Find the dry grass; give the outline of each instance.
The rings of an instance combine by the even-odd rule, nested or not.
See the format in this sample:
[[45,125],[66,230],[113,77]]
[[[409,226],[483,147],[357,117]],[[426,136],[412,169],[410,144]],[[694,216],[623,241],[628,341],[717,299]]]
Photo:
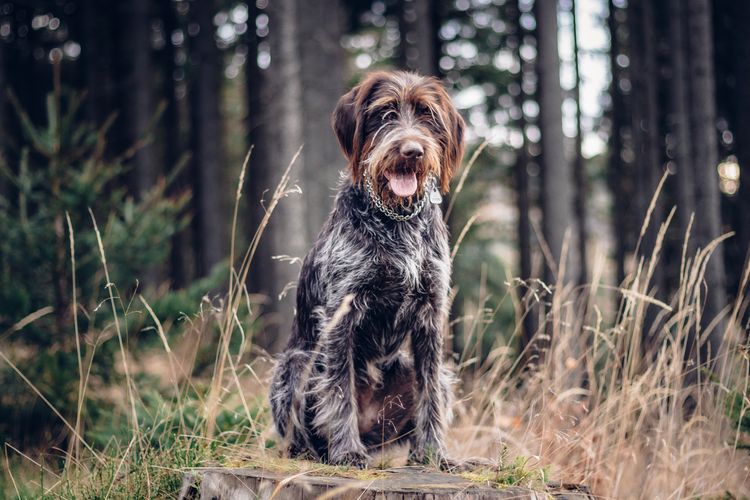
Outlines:
[[[741,394],[743,415],[748,409],[748,359],[738,345],[747,302],[742,292],[718,322],[701,319],[703,275],[715,243],[691,256],[684,253],[678,290],[668,302],[651,296],[649,280],[659,262],[659,244],[652,255],[641,258],[625,283],[617,287],[602,282],[604,256],[597,256],[592,283],[580,288],[567,283],[561,268],[556,285],[508,279],[507,299],[515,303],[517,330],[510,336],[497,335],[498,342],[488,355],[478,350],[496,308],[484,296],[474,315],[457,370],[463,382],[456,407],[457,421],[449,433],[449,450],[455,457],[483,457],[497,460],[496,469],[467,473],[469,478],[500,485],[547,478],[588,484],[598,496],[618,498],[679,498],[701,496],[750,496],[750,457],[738,445],[747,437],[727,418],[726,399]],[[139,387],[136,375],[139,368],[127,353],[127,330],[119,331],[118,316],[125,314],[123,303],[110,296],[126,385],[112,411],[126,415],[131,429],[125,442],[112,441],[106,449],[95,450],[84,440],[83,411],[93,350],[79,354],[79,412],[72,424],[64,420],[72,438],[64,470],[54,471],[32,457],[12,459],[19,454],[6,445],[4,466],[6,493],[20,497],[45,495],[61,498],[150,498],[175,496],[183,469],[210,465],[261,466],[291,473],[319,470],[324,474],[353,474],[345,469],[279,458],[265,400],[267,357],[252,346],[253,303],[244,286],[258,242],[275,206],[294,192],[288,168],[268,204],[267,215],[239,263],[232,252],[227,293],[221,301],[204,301],[199,314],[188,319],[180,333],[166,331],[144,298],[139,298],[153,320],[163,347],[164,383],[170,395],[144,428],[142,412],[146,387]],[[713,374],[694,362],[684,363],[691,332],[698,330],[704,340],[714,327],[723,329],[727,345]],[[537,337],[547,347],[528,370],[522,370],[513,346],[527,313],[540,317]],[[194,376],[197,347],[218,338],[212,376],[201,379]],[[45,397],[0,348],[0,355],[46,403]],[[227,415],[239,422],[234,428],[221,430],[219,420]],[[750,267],[744,271],[742,291],[746,290]],[[105,249],[100,246],[101,260],[106,272]],[[239,200],[245,167],[236,193]],[[169,339],[180,338],[179,345],[170,346]],[[643,344],[644,332],[650,332],[648,345]]]
[[[462,353],[460,371],[467,392],[457,410],[459,417],[451,435],[451,449],[460,456],[494,457],[505,445],[515,454],[532,457],[536,464],[550,468],[555,479],[588,484],[598,496],[618,498],[678,498],[732,495],[746,497],[750,494],[750,454],[741,446],[747,437],[727,416],[727,399],[742,395],[741,416],[750,410],[748,398],[749,361],[746,347],[738,342],[748,336],[741,322],[748,303],[746,295],[750,265],[744,270],[740,293],[720,318],[703,318],[706,262],[726,235],[690,256],[683,250],[679,286],[668,304],[650,294],[650,279],[659,261],[661,243],[674,211],[661,227],[653,255],[641,257],[636,268],[619,288],[601,283],[601,270],[594,270],[594,282],[578,288],[565,281],[563,270],[554,286],[509,279],[509,294],[517,306],[517,337],[525,314],[536,314],[540,319],[536,337],[546,347],[533,356],[529,370],[519,371],[519,358],[510,347],[514,339],[499,342],[484,360],[475,352]],[[711,370],[690,349],[693,334],[703,346],[716,328],[722,328],[724,343]],[[470,335],[480,339],[494,312],[481,300]]]
[[[467,367],[461,371],[468,391],[457,409],[458,421],[451,434],[451,449],[460,456],[495,457],[502,446],[509,446],[513,454],[531,457],[537,465],[551,468],[553,478],[587,484],[600,496],[619,498],[678,498],[722,495],[727,491],[739,496],[750,495],[750,458],[746,450],[737,449],[743,437],[727,416],[726,398],[734,393],[748,394],[748,359],[735,349],[726,349],[721,370],[715,375],[704,372],[701,384],[688,384],[697,369],[695,363],[684,364],[688,329],[695,321],[695,296],[661,309],[663,326],[656,334],[652,348],[643,353],[640,343],[645,307],[657,307],[635,286],[622,292],[620,312],[609,321],[587,289],[552,289],[562,299],[545,296],[542,302],[534,305],[546,309],[545,320],[537,335],[545,335],[557,325],[548,350],[532,369],[521,375],[512,369],[516,360],[513,350],[499,344],[477,368]],[[728,335],[734,335],[740,327],[730,318],[727,322]],[[750,406],[745,398],[743,412]]]

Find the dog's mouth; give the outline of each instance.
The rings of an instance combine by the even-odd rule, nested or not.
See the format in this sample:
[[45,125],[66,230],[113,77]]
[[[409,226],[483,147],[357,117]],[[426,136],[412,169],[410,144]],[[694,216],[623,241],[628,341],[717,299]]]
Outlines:
[[417,177],[415,172],[398,172],[388,171],[384,174],[388,182],[389,187],[394,194],[400,197],[406,197],[413,196],[416,192],[418,188],[418,184]]

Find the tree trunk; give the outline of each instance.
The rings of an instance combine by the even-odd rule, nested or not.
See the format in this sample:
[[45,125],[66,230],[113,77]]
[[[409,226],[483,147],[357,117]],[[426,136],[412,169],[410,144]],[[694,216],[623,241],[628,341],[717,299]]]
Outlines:
[[[688,0],[687,7],[689,51],[691,55],[689,59],[690,84],[690,123],[695,185],[695,198],[696,212],[701,215],[695,219],[695,227],[696,243],[704,248],[722,233],[720,206],[721,202],[716,169],[718,161],[718,146],[717,141],[713,46],[712,13],[709,0]],[[708,264],[705,276],[708,291],[705,298],[705,305],[702,324],[705,326],[719,314],[726,304],[725,277],[723,254],[723,249],[720,245],[716,250]],[[720,326],[709,333],[707,349],[702,359],[716,356],[723,339],[723,333]]]
[[[542,191],[543,233],[554,262],[550,263],[551,272],[547,272],[547,282],[556,286],[555,292],[551,299],[553,303],[546,316],[545,340],[536,339],[541,363],[548,355],[551,361],[561,372],[563,387],[580,387],[583,382],[582,363],[577,363],[578,368],[566,369],[567,359],[577,360],[581,358],[581,348],[576,339],[560,337],[560,324],[573,321],[573,305],[567,304],[576,295],[568,295],[566,289],[578,281],[581,265],[575,214],[575,190],[572,167],[564,156],[562,122],[562,92],[559,76],[559,66],[557,14],[557,1],[534,2],[534,12],[536,19],[538,91],[540,112],[542,180]],[[561,347],[550,352],[551,341],[558,342]]]
[[[128,34],[130,21],[130,3],[118,2],[112,4],[110,9],[102,16],[101,2],[92,1],[92,21],[96,26],[95,37],[109,36],[110,45],[107,51],[97,49],[97,55],[98,65],[107,68],[109,74],[105,73],[105,78],[109,78],[108,87],[102,97],[110,100],[111,111],[116,113],[116,120],[108,135],[111,155],[121,155],[134,145],[132,134],[131,120],[132,110],[130,104],[132,98],[131,85],[130,81],[132,77],[132,45],[129,40]],[[134,174],[127,172],[124,180],[129,188],[135,189]],[[107,21],[100,23],[99,16],[107,17]],[[93,43],[97,44],[99,38],[95,38]]]
[[[677,211],[681,237],[685,237],[691,215],[695,212],[694,184],[692,158],[690,148],[690,138],[688,98],[688,77],[686,69],[687,51],[685,36],[685,6],[683,0],[669,0],[669,33],[671,70],[671,79],[669,83],[671,111],[670,127],[674,143],[673,150],[676,167],[677,201]],[[689,248],[694,249],[694,238],[691,237]]]
[[[736,98],[734,103],[736,112],[735,134],[736,154],[740,167],[740,183],[737,195],[738,205],[737,209],[739,214],[737,227],[738,233],[737,237],[741,255],[749,255],[750,247],[750,87],[747,83],[750,79],[750,44],[744,31],[736,28],[734,32],[735,45],[737,52],[735,63]],[[746,2],[734,4],[739,11],[735,19],[737,27],[750,25],[750,3]]]
[[[662,143],[659,122],[658,75],[656,57],[656,42],[654,7],[649,0],[632,1],[628,13],[630,21],[629,37],[632,41],[631,50],[632,77],[634,85],[633,92],[633,130],[637,170],[636,177],[636,205],[640,224],[645,218],[661,177],[662,151],[661,147]],[[638,258],[650,259],[654,253],[659,226],[664,221],[661,197],[656,202],[651,216],[650,223],[640,243]],[[651,289],[660,293],[664,293],[663,274],[660,266],[656,266],[650,285]]]
[[[131,143],[135,143],[145,138],[150,123],[155,109],[152,87],[151,48],[150,44],[151,34],[150,0],[132,0],[129,7],[129,31],[127,37],[131,45],[130,50],[131,67],[128,82],[130,98],[126,105],[129,111]],[[137,196],[141,196],[154,186],[157,174],[154,146],[149,144],[138,148],[134,157],[134,185]]]
[[[164,143],[163,155],[165,170],[171,173],[178,164],[182,156],[183,146],[181,139],[181,122],[174,73],[177,68],[175,60],[176,51],[171,39],[171,35],[179,26],[173,0],[160,0],[161,18],[164,24],[165,44],[161,56],[161,65],[163,73],[162,93],[166,101],[166,107],[163,121]],[[172,237],[170,260],[170,280],[173,287],[178,288],[184,287],[192,278],[186,262],[191,260],[191,248],[188,238],[187,230],[183,229]],[[175,178],[171,187],[172,194],[177,194],[188,189],[188,182],[183,172]]]
[[[542,200],[543,220],[543,234],[555,260],[553,265],[558,267],[562,265],[561,254],[566,232],[570,233],[565,264],[565,274],[560,285],[575,280],[578,275],[580,267],[574,212],[574,189],[571,168],[564,156],[562,124],[562,92],[559,76],[559,59],[557,37],[557,2],[553,1],[535,2],[534,7],[537,25],[539,93],[541,140],[541,158],[543,174]],[[548,274],[547,281],[551,283],[555,281],[556,276]]]
[[[8,115],[6,111],[7,104],[6,99],[6,94],[8,87],[5,56],[7,50],[7,43],[0,40],[0,164],[6,164],[8,160],[6,153],[6,146],[5,141],[8,131],[6,122]],[[9,197],[8,182],[6,176],[0,174],[0,198]]]
[[224,216],[224,202],[230,202],[221,191],[223,168],[221,119],[219,110],[220,106],[220,87],[222,72],[222,58],[214,39],[213,17],[215,13],[215,6],[211,0],[202,0],[191,4],[190,13],[191,22],[198,26],[199,30],[192,43],[191,54],[193,65],[192,85],[190,95],[191,128],[193,151],[192,165],[193,173],[193,193],[195,212],[193,222],[193,243],[197,259],[196,266],[198,276],[204,276],[225,257]]
[[577,20],[576,1],[572,0],[571,5],[575,83],[574,92],[576,107],[576,126],[575,153],[573,167],[573,175],[575,190],[574,205],[577,231],[578,254],[580,261],[580,266],[578,276],[572,276],[578,284],[585,284],[587,280],[587,254],[586,247],[587,239],[585,202],[587,191],[586,169],[582,149],[582,126],[580,85],[579,52],[577,28]]
[[[521,64],[516,79],[519,93],[514,104],[518,109],[518,119],[514,124],[522,135],[523,141],[521,146],[516,155],[516,164],[514,168],[516,199],[518,214],[517,228],[520,278],[528,282],[532,277],[531,225],[530,220],[531,198],[529,187],[528,165],[530,158],[526,133],[526,118],[523,111],[523,103],[528,96],[524,91],[523,81],[525,75],[530,69],[521,56],[524,30],[520,22],[520,11],[518,7],[518,2],[514,0],[508,3],[506,14],[508,18],[512,32],[508,38],[508,47],[514,51],[515,57]],[[532,343],[538,327],[536,319],[537,310],[535,301],[528,293],[522,327],[519,338],[519,353],[523,353],[526,366],[538,355]]]
[[[643,59],[643,88],[645,100],[645,115],[640,127],[643,133],[643,160],[641,164],[644,193],[642,217],[645,217],[650,203],[656,191],[662,170],[662,139],[659,123],[660,109],[658,95],[657,39],[656,40],[654,6],[650,1],[642,0],[642,19],[643,51],[641,55]],[[655,249],[658,227],[663,221],[662,194],[656,202],[649,228],[644,237],[641,254],[650,258]],[[662,292],[664,291],[660,272],[655,272],[653,285]]]
[[[81,61],[83,66],[85,84],[87,95],[85,106],[86,117],[93,124],[101,126],[110,113],[118,111],[115,107],[113,75],[115,68],[115,62],[118,58],[114,52],[115,48],[112,42],[112,36],[103,36],[103,33],[108,33],[110,28],[111,16],[101,15],[96,0],[83,0],[80,7],[83,27]],[[109,153],[116,151],[116,141],[111,141],[106,147]]]
[[334,188],[338,185],[338,173],[346,165],[331,127],[331,116],[338,100],[344,92],[344,66],[345,56],[340,41],[345,20],[343,9],[339,0],[326,0],[317,2],[298,1],[299,15],[298,35],[299,39],[299,56],[301,63],[301,76],[302,141],[304,145],[304,163],[296,166],[301,175],[308,240],[314,238],[326,219],[332,207]]
[[439,19],[438,3],[430,0],[405,0],[400,7],[400,28],[401,34],[400,55],[402,67],[426,75],[439,75],[439,70],[438,62],[440,55],[438,39]]
[[[248,193],[247,200],[248,214],[247,221],[248,225],[247,232],[250,238],[259,230],[265,214],[265,210],[274,187],[274,175],[278,175],[279,163],[272,155],[271,138],[271,128],[274,124],[264,103],[273,104],[267,100],[272,98],[271,89],[273,88],[269,69],[261,69],[258,64],[259,46],[261,39],[253,28],[247,30],[246,41],[248,48],[248,56],[245,71],[247,110],[246,125],[248,146],[253,147],[247,174]],[[274,280],[273,246],[269,237],[266,233],[258,247],[248,277],[248,287],[250,291],[262,297],[267,298],[266,303],[260,312],[273,314],[276,290]],[[273,350],[274,335],[265,332],[271,327],[264,327],[257,339],[258,344],[269,350]],[[257,6],[256,2],[249,2],[249,27],[254,26],[257,18],[262,12]],[[264,314],[264,325],[268,323]]]
[[[34,56],[38,41],[31,24],[39,8],[32,2],[17,2],[4,2],[3,11],[11,33],[9,40],[5,41],[11,50],[6,54],[7,59],[6,66],[13,69],[7,75],[10,86],[16,95],[24,110],[33,123],[46,123],[47,117],[46,96],[52,89],[52,66],[46,57],[41,60]],[[11,122],[14,128],[18,121],[14,118]],[[24,36],[14,34],[24,32]],[[13,8],[6,9],[7,5]]]
[[733,4],[735,9],[732,20],[732,41],[735,48],[734,66],[735,86],[734,98],[735,120],[734,128],[737,160],[740,165],[740,185],[737,194],[737,223],[737,243],[741,257],[739,262],[747,264],[750,257],[750,87],[746,82],[750,81],[750,46],[745,31],[737,28],[750,25],[750,2],[737,2]]
[[[269,28],[268,40],[271,53],[271,65],[264,71],[260,91],[261,107],[253,109],[253,102],[249,103],[250,113],[259,116],[252,134],[258,155],[253,157],[250,181],[255,183],[250,202],[254,208],[251,223],[257,227],[262,213],[257,210],[261,195],[268,201],[282,174],[298,149],[304,142],[303,129],[301,64],[299,49],[301,42],[315,44],[314,40],[299,40],[299,0],[276,0],[268,4]],[[272,216],[257,253],[250,281],[251,290],[267,295],[269,300],[264,331],[258,342],[272,351],[280,349],[289,333],[294,309],[294,289],[279,301],[279,296],[289,284],[297,281],[299,265],[271,258],[282,255],[303,258],[307,250],[312,229],[307,226],[306,201],[301,195],[290,195],[281,200]],[[303,178],[307,153],[305,149],[291,170],[293,185]],[[317,144],[308,144],[306,148],[314,149]]]
[[[126,54],[128,64],[125,86],[128,100],[122,105],[122,110],[127,119],[128,134],[128,147],[136,146],[133,160],[133,169],[130,174],[130,184],[136,198],[141,199],[154,185],[158,176],[154,144],[147,142],[149,126],[154,116],[155,107],[152,85],[153,76],[151,60],[151,0],[132,0],[125,8],[127,13],[126,20],[127,30],[125,34]],[[144,288],[153,287],[163,280],[165,275],[163,267],[151,266],[138,277]]]
[[609,12],[608,23],[611,41],[610,50],[610,63],[612,78],[610,89],[612,104],[611,116],[612,124],[609,146],[608,171],[607,175],[610,188],[613,194],[613,218],[616,260],[617,264],[617,284],[623,283],[625,276],[625,261],[628,248],[627,229],[627,212],[626,193],[627,189],[625,169],[626,165],[623,159],[623,132],[626,127],[627,118],[623,93],[620,87],[622,72],[617,62],[617,56],[621,54],[621,45],[619,37],[619,26],[616,17],[619,10],[614,4],[613,0],[609,0]]
[[[649,224],[637,245],[635,267],[644,262],[640,275],[644,280],[650,262],[656,257],[656,245],[660,226],[664,221],[662,192],[650,208],[662,173],[663,149],[663,137],[660,126],[659,77],[657,62],[657,45],[655,7],[650,0],[632,0],[628,5],[628,22],[630,46],[631,76],[633,86],[631,106],[632,112],[632,130],[635,160],[634,178],[636,213],[638,217],[635,229],[640,235],[640,230],[651,208]],[[641,354],[645,356],[653,347],[654,334],[660,330],[663,323],[655,306],[644,303],[645,309],[640,337]],[[646,289],[647,294],[666,300],[664,266],[657,263]]]

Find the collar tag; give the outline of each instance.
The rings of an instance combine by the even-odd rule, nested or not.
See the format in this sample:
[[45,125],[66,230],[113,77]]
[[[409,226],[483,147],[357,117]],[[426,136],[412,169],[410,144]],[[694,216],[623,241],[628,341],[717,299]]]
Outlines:
[[441,204],[443,200],[443,198],[439,191],[439,189],[433,184],[429,194],[429,201],[433,204]]

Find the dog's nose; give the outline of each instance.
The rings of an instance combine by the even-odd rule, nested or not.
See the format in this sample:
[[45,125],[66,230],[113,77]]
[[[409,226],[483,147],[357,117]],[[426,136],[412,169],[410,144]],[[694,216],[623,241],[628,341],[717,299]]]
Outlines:
[[423,147],[417,142],[413,141],[408,141],[401,145],[400,149],[400,153],[404,158],[411,159],[419,159],[423,157],[424,153]]

